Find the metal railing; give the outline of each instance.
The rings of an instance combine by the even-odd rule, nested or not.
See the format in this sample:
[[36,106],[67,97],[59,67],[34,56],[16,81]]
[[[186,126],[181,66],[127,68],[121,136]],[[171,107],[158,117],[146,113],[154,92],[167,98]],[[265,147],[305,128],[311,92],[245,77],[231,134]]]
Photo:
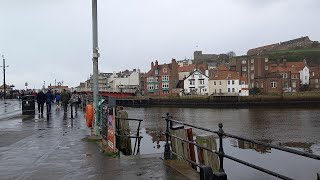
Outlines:
[[[124,137],[131,138],[135,139],[134,149],[132,153],[132,155],[133,155],[137,154],[136,155],[140,153],[140,147],[141,139],[144,137],[140,135],[140,130],[141,122],[143,121],[142,119],[138,119],[128,118],[115,117],[116,119],[116,124],[117,122],[116,126],[117,128],[115,135],[121,138],[120,139]],[[118,128],[119,126],[120,121],[119,120],[121,119],[127,121],[137,121],[139,123],[138,126],[137,131],[135,135],[121,135],[119,132],[120,129]]]
[[[318,160],[320,160],[320,156],[314,154],[303,152],[288,148],[258,141],[247,138],[226,133],[223,130],[223,124],[219,123],[219,131],[214,131],[210,129],[179,121],[175,120],[167,112],[166,116],[162,117],[166,120],[166,133],[165,131],[166,139],[164,157],[165,160],[172,159],[172,154],[173,154],[195,166],[199,167],[200,171],[200,180],[214,180],[212,179],[227,180],[227,175],[224,169],[224,157],[234,161],[252,168],[263,172],[278,178],[288,180],[292,180],[292,178],[288,177],[267,169],[261,167],[247,162],[226,154],[224,153],[223,144],[223,137],[228,137],[249,142],[255,144],[260,145],[271,148],[290,153]],[[172,151],[170,143],[172,146],[171,139],[174,138],[192,145],[196,146],[201,149],[214,153],[218,155],[219,161],[219,172],[213,172],[211,167],[202,165],[188,159]],[[186,126],[198,129],[204,131],[212,133],[217,134],[219,138],[219,147],[218,151],[207,148],[196,143],[171,134],[170,130],[179,129],[185,128],[183,127]],[[184,126],[177,127],[178,126],[173,126],[173,123],[179,124]]]

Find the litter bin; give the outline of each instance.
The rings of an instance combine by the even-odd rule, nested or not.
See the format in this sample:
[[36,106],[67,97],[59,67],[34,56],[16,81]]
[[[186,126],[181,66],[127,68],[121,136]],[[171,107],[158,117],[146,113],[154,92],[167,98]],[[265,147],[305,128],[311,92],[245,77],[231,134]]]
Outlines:
[[22,97],[22,114],[25,115],[35,115],[35,96],[31,95],[27,95]]

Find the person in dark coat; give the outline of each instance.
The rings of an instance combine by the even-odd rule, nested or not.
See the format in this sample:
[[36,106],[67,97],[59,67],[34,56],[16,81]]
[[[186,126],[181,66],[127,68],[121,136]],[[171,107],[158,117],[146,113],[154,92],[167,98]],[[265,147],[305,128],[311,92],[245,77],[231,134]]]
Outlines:
[[46,95],[41,91],[37,94],[37,98],[38,110],[39,114],[43,114],[43,110],[44,104],[46,101]]
[[47,113],[51,113],[51,103],[55,102],[54,101],[54,97],[53,94],[52,94],[50,89],[49,89],[46,94],[46,99]]

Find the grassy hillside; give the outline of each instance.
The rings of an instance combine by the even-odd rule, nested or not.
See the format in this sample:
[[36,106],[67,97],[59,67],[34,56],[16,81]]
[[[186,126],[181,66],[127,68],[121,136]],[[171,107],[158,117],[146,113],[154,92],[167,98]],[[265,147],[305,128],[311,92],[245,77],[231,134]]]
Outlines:
[[320,64],[320,48],[318,47],[316,48],[299,49],[291,50],[273,51],[269,52],[265,54],[271,60],[277,61],[278,60],[287,59],[287,61],[293,61],[291,62],[300,61],[306,59],[309,65],[313,65]]

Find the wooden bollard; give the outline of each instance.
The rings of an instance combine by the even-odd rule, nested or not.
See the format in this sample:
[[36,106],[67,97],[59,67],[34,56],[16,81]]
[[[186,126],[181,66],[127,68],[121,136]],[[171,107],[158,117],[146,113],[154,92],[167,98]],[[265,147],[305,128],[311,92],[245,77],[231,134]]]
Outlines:
[[[213,172],[218,172],[219,168],[219,159],[217,154],[210,152],[206,150],[200,149],[202,148],[197,148],[199,164],[209,166],[212,168]],[[196,143],[202,146],[213,150],[217,150],[217,146],[216,137],[213,135],[198,135],[196,138]]]
[[130,133],[129,122],[130,121],[124,120],[128,118],[128,114],[126,111],[122,110],[121,110],[119,111],[118,112],[118,117],[120,117],[116,119],[117,131],[119,135],[119,136],[116,137],[117,147],[120,151],[124,153],[124,155],[130,155],[132,154],[131,139],[128,137],[125,136],[130,136]]

